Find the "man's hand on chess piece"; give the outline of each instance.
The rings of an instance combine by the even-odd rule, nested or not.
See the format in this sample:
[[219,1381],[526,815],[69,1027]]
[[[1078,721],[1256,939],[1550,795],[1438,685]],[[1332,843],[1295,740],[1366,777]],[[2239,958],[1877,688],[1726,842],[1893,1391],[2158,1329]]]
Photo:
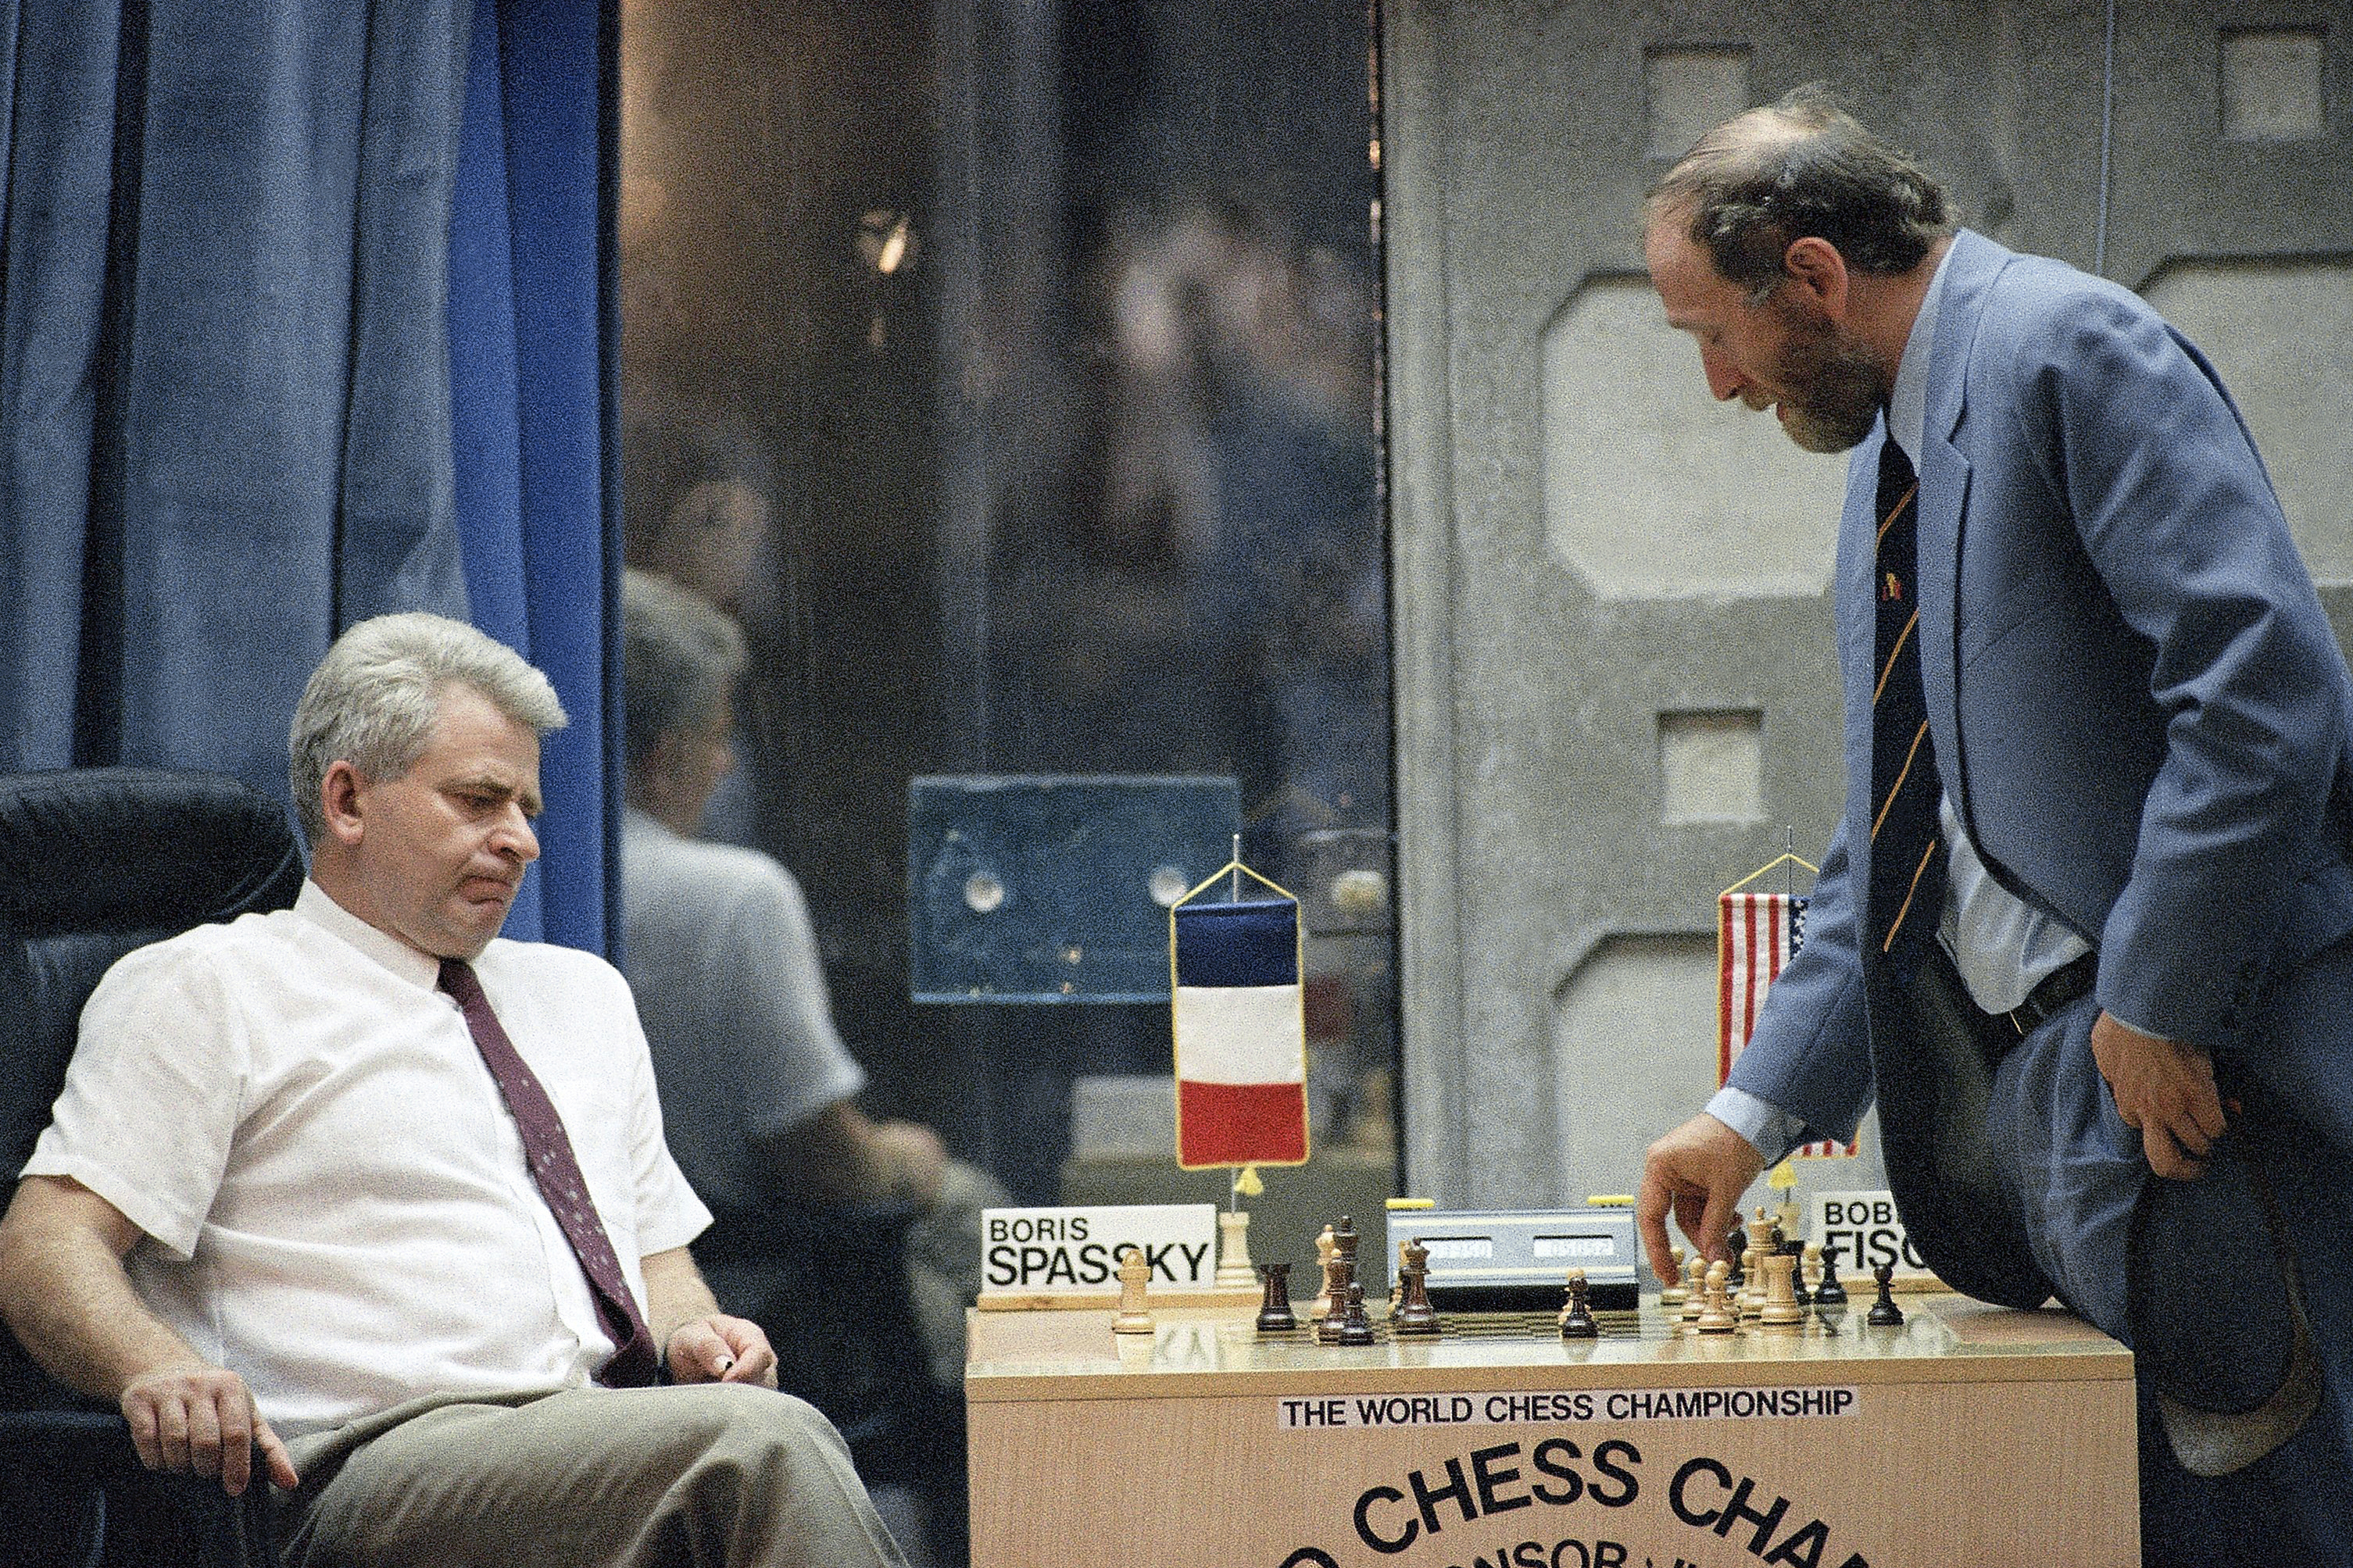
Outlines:
[[772,1388],[776,1386],[776,1360],[769,1342],[758,1325],[747,1320],[716,1313],[683,1322],[670,1334],[664,1360],[673,1381],[680,1384],[719,1383],[751,1383]]
[[2203,1173],[2205,1157],[2228,1125],[2209,1055],[2198,1047],[2144,1034],[2101,1011],[2092,1028],[2090,1047],[2124,1122],[2141,1132],[2147,1163],[2159,1177],[2190,1181]]
[[1665,1217],[1671,1207],[1681,1229],[1709,1260],[1726,1258],[1725,1239],[1736,1223],[1740,1196],[1765,1167],[1757,1150],[1724,1122],[1703,1112],[1661,1137],[1648,1148],[1635,1209],[1650,1265],[1663,1282],[1673,1283]]

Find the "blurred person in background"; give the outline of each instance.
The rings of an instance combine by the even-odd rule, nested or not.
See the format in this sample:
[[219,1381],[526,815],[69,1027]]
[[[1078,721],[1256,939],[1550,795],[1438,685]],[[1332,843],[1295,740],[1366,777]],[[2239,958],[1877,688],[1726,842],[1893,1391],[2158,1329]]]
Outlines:
[[979,1210],[1008,1200],[987,1174],[949,1157],[936,1132],[909,1121],[871,1120],[855,1101],[867,1079],[836,1031],[805,896],[793,875],[765,853],[699,837],[709,799],[733,766],[732,693],[744,668],[744,640],[735,623],[706,597],[650,573],[625,574],[626,773],[628,806],[623,830],[624,968],[646,1026],[676,1158],[724,1230],[785,1205],[817,1206],[901,1199],[920,1211],[907,1235],[907,1285],[937,1383],[961,1386],[965,1310],[979,1289]]

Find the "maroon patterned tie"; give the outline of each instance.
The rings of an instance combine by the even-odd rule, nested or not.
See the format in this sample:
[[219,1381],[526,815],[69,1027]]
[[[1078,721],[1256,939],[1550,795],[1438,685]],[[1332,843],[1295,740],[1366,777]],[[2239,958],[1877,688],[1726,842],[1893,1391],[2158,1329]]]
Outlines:
[[655,1382],[659,1361],[648,1325],[628,1289],[617,1255],[595,1210],[559,1115],[535,1075],[522,1060],[493,1012],[477,977],[464,961],[445,958],[440,963],[439,985],[458,1002],[472,1036],[517,1125],[532,1175],[574,1250],[590,1285],[605,1329],[618,1349],[596,1375],[597,1382],[613,1386],[641,1386]]

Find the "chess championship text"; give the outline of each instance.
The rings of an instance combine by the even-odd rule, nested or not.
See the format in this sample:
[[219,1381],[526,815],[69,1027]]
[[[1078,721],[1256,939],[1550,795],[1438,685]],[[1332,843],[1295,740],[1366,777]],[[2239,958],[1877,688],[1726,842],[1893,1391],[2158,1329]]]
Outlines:
[[[1389,1558],[1423,1545],[1416,1561],[1454,1568],[1638,1568],[1657,1563],[1658,1549],[1629,1546],[1624,1541],[1572,1531],[1547,1541],[1553,1531],[1497,1531],[1465,1562],[1457,1553],[1461,1535],[1440,1544],[1448,1531],[1476,1525],[1493,1531],[1498,1517],[1534,1508],[1621,1510],[1641,1497],[1646,1477],[1644,1456],[1635,1444],[1620,1437],[1603,1440],[1588,1452],[1569,1438],[1554,1436],[1527,1447],[1517,1441],[1481,1447],[1363,1490],[1350,1510],[1356,1539],[1373,1552]],[[1762,1563],[1786,1568],[1871,1568],[1861,1552],[1839,1552],[1825,1520],[1716,1459],[1701,1454],[1683,1460],[1664,1482],[1665,1505],[1677,1521],[1739,1548]],[[1354,1568],[1354,1563],[1322,1547],[1303,1544],[1281,1560],[1279,1568]]]
[[1799,1419],[1844,1416],[1856,1413],[1860,1393],[1852,1386],[1817,1386],[1495,1393],[1288,1397],[1277,1401],[1281,1426],[1287,1430],[1351,1427],[1708,1419]]

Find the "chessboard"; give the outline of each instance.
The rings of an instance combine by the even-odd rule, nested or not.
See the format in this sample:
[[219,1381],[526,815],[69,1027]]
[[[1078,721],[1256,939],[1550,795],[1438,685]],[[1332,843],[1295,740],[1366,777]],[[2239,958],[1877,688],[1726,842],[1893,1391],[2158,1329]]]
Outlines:
[[[1388,1313],[1376,1313],[1370,1318],[1375,1344],[1407,1343],[1460,1340],[1560,1341],[1559,1314],[1554,1311],[1440,1313],[1436,1332],[1425,1336],[1399,1335]],[[1640,1310],[1599,1310],[1593,1312],[1599,1339],[1665,1341],[1683,1337],[1693,1331],[1673,1314],[1652,1307]],[[1850,1312],[1811,1315],[1794,1331],[1798,1339],[1835,1339],[1862,1322],[1861,1315]],[[1304,1345],[1317,1342],[1313,1329],[1304,1327],[1283,1333],[1252,1332],[1261,1342],[1294,1342]],[[1761,1335],[1763,1329],[1752,1323],[1746,1331]]]
[[[1366,1313],[1373,1344],[1457,1340],[1537,1340],[1585,1339],[1665,1341],[1702,1335],[1697,1314],[1678,1303],[1654,1303],[1632,1310],[1596,1309],[1589,1312],[1591,1332],[1564,1334],[1563,1321],[1574,1309],[1523,1311],[1438,1311],[1420,1333],[1400,1331],[1395,1303]],[[1804,1342],[1831,1341],[1873,1329],[1898,1328],[1906,1321],[1904,1310],[1884,1294],[1868,1306],[1853,1301],[1806,1308],[1791,1321],[1767,1325],[1757,1312],[1739,1318],[1716,1332],[1734,1336]],[[1301,1326],[1286,1331],[1252,1330],[1256,1340],[1268,1343],[1330,1344],[1309,1319],[1295,1312]]]

